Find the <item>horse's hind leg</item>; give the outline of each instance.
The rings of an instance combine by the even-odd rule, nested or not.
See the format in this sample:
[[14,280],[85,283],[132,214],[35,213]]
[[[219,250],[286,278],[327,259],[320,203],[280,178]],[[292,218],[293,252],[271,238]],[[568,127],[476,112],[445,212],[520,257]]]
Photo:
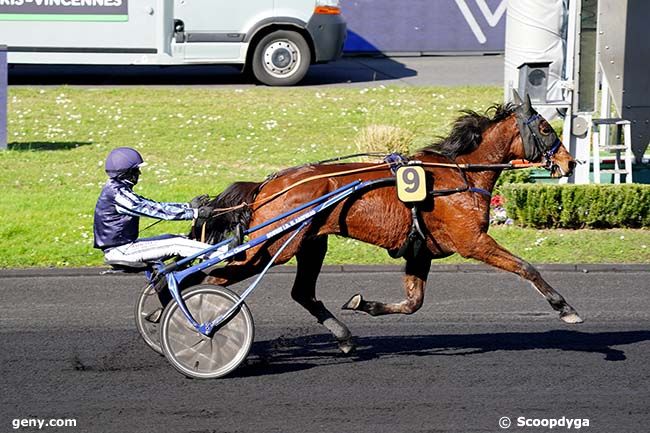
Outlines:
[[484,232],[478,239],[467,251],[458,251],[465,257],[470,257],[484,262],[495,267],[514,273],[531,282],[538,291],[560,315],[560,319],[567,323],[580,323],[583,321],[573,307],[569,305],[561,295],[557,292],[544,280],[536,269],[529,263],[520,258],[515,256],[501,246],[492,238]]
[[307,310],[334,335],[338,342],[340,350],[347,354],[355,348],[352,342],[352,336],[348,328],[340,321],[326,308],[322,302],[316,299],[315,291],[317,279],[320,272],[325,255],[327,251],[327,237],[323,236],[315,239],[305,240],[296,256],[297,262],[297,272],[291,294],[292,298]]
[[422,305],[428,273],[430,269],[431,259],[428,255],[423,254],[418,257],[407,259],[405,271],[405,275],[403,279],[406,298],[402,301],[398,303],[384,303],[376,301],[365,301],[360,294],[355,295],[341,308],[352,310],[363,311],[374,316],[388,314],[411,314],[417,311]]

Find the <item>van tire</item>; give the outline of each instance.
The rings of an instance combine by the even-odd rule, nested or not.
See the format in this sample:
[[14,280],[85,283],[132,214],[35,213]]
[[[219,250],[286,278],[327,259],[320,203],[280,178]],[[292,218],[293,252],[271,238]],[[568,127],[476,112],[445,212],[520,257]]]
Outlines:
[[300,34],[293,31],[280,30],[271,33],[262,38],[255,47],[252,60],[252,71],[256,79],[262,83],[271,86],[291,86],[302,80],[306,74],[311,62],[311,52],[305,38]]

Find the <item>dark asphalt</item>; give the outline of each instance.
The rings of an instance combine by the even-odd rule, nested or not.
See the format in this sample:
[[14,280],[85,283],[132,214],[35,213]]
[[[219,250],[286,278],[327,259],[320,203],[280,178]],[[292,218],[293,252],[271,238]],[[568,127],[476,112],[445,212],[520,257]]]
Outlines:
[[[433,272],[430,278],[424,307],[414,315],[375,318],[352,312],[337,312],[357,337],[358,349],[354,356],[340,356],[332,339],[288,296],[293,274],[284,271],[270,274],[248,302],[256,322],[256,341],[247,362],[230,377],[208,381],[187,380],[141,342],[133,324],[132,307],[143,281],[137,276],[99,276],[81,272],[3,271],[0,276],[0,360],[2,391],[0,398],[0,431],[12,431],[13,418],[76,418],[77,428],[53,428],[49,431],[105,432],[499,432],[499,417],[551,418],[590,419],[586,432],[646,432],[650,421],[650,269],[634,266],[607,273],[608,267],[593,267],[586,273],[577,268],[547,269],[542,273],[587,320],[583,325],[564,325],[529,284],[511,275],[471,268],[472,272]],[[385,268],[351,268],[344,272],[326,272],[321,275],[319,295],[335,311],[353,294],[361,291],[366,299],[393,300],[401,299],[400,274]],[[550,431],[543,427],[513,428],[508,431]]]
[[[374,57],[345,57],[335,62],[311,66],[304,80],[300,83],[298,87],[327,86],[362,87],[384,85],[411,86],[456,86],[479,85],[503,85],[504,55],[469,56]],[[250,75],[240,73],[240,68],[216,65],[153,66],[59,65],[11,65],[9,71],[9,86],[24,85],[56,85],[107,86],[153,85],[177,87],[181,85],[209,87],[251,87],[257,85]]]

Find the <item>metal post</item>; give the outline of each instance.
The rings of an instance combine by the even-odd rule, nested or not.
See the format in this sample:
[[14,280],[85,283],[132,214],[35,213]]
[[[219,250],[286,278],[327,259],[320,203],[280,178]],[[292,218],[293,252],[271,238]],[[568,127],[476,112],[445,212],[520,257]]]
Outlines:
[[[596,185],[601,183],[600,162],[600,128],[601,124],[594,124],[593,127],[592,142],[593,140],[593,181]],[[589,165],[589,163],[586,164]]]
[[633,183],[633,172],[632,161],[633,155],[631,147],[632,146],[631,139],[631,122],[627,121],[622,125],[623,131],[623,137],[624,143],[626,147],[625,152],[625,161],[626,179],[626,183],[630,184]]
[[8,75],[7,52],[7,45],[0,45],[0,150],[7,150],[7,111],[8,107],[7,103]]
[[[567,39],[565,65],[565,78],[569,84],[565,98],[572,105],[565,115],[563,143],[569,143],[569,150],[576,160],[589,161],[590,155],[590,129],[575,135],[579,132],[574,130],[574,125],[576,121],[583,124],[591,122],[591,113],[580,112],[579,99],[580,48],[582,0],[570,0],[569,5]],[[584,184],[589,183],[589,163],[578,165],[569,179],[561,178],[559,183],[567,183]]]

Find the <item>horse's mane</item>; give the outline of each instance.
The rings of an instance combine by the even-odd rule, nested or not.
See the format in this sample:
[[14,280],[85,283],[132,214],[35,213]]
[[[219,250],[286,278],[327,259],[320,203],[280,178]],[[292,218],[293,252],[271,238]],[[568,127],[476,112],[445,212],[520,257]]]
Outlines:
[[[446,137],[442,137],[437,141],[420,150],[425,153],[436,153],[445,155],[451,159],[455,159],[459,155],[465,154],[470,152],[480,145],[482,139],[482,135],[488,127],[505,119],[511,115],[515,110],[515,106],[511,103],[504,104],[497,104],[493,105],[486,110],[484,115],[471,110],[462,110],[463,115],[457,118],[454,123],[450,134]],[[490,115],[492,111],[494,114]]]

